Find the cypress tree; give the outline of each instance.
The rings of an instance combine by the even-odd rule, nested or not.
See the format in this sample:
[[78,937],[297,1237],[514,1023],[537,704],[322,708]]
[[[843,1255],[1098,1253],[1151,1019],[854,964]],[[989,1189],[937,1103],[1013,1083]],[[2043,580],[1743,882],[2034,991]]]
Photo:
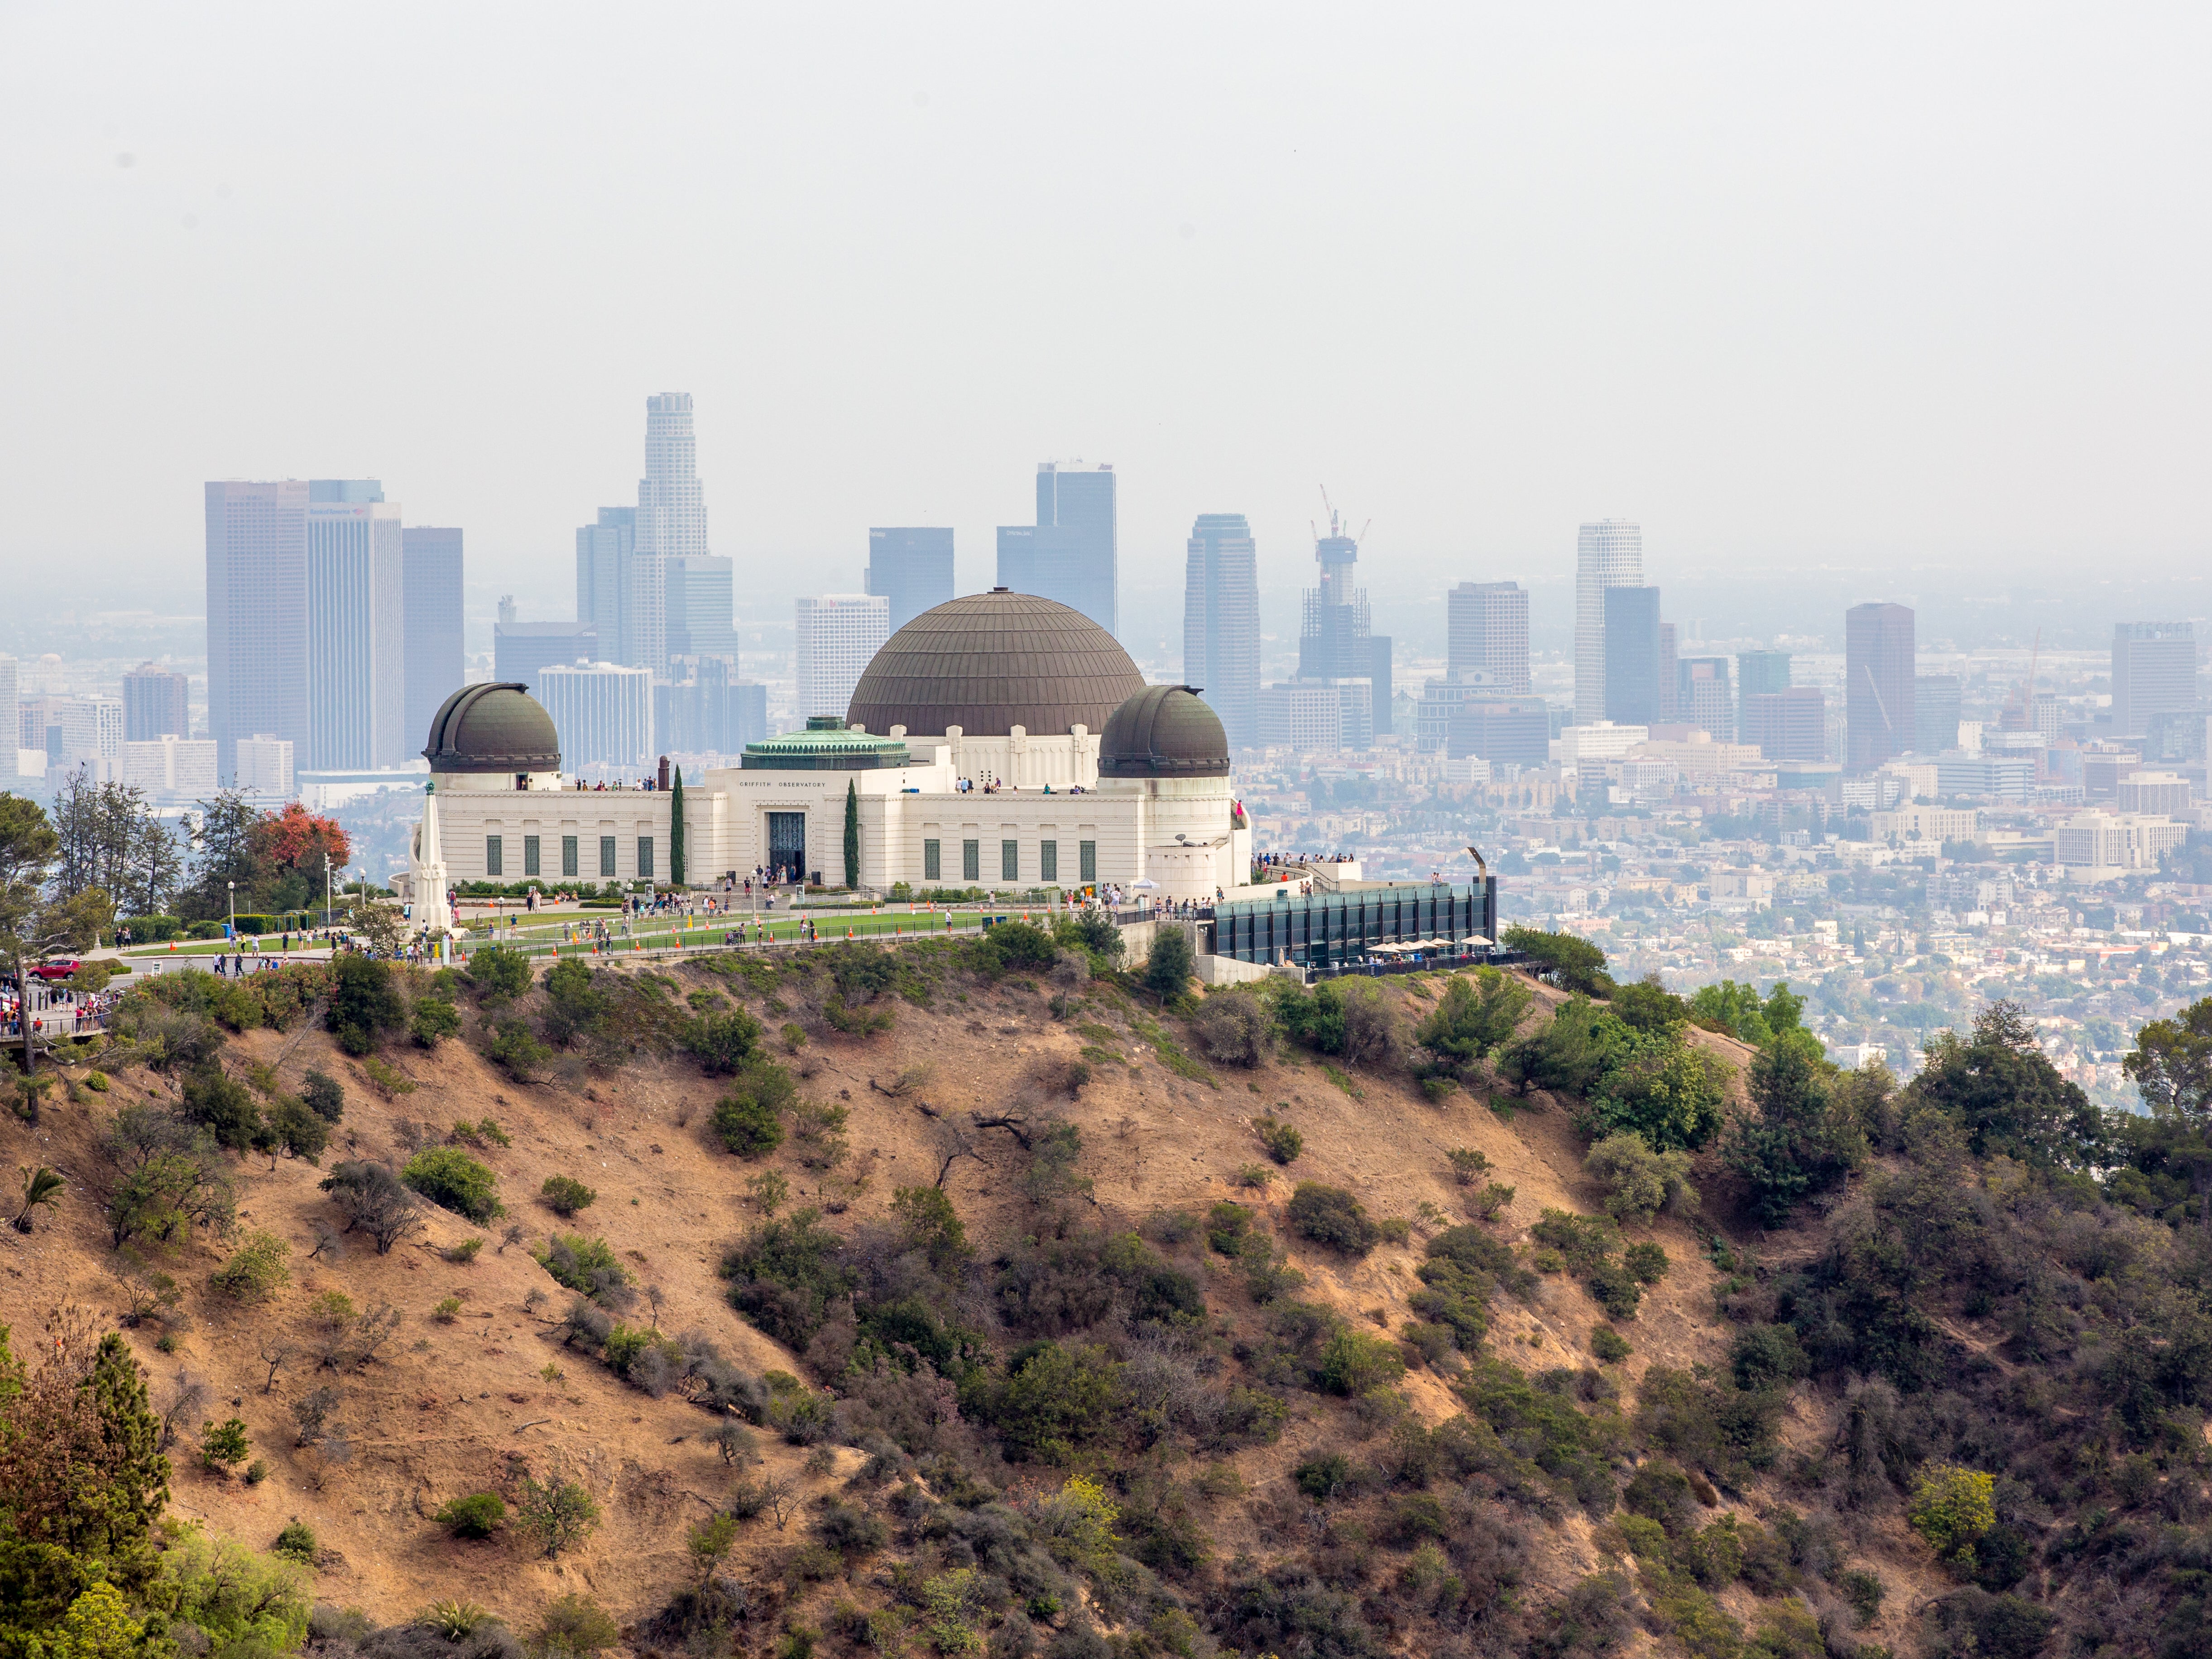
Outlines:
[[857,890],[860,884],[860,818],[855,780],[848,779],[848,798],[845,808],[843,844],[844,874],[845,884],[848,890]]
[[684,786],[680,765],[674,769],[671,792],[672,819],[669,858],[670,879],[672,884],[680,888],[686,884],[686,852]]

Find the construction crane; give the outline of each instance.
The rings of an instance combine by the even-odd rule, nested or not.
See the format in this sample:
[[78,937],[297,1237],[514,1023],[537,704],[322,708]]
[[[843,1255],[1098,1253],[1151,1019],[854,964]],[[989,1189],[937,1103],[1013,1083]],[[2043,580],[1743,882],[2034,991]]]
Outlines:
[[[1328,496],[1325,486],[1319,486],[1320,493],[1328,514],[1330,526],[1329,538],[1333,539],[1343,537],[1343,527],[1338,510],[1334,507]],[[1371,518],[1363,526],[1358,536],[1352,538],[1356,545],[1364,544],[1372,523]],[[1310,520],[1310,528],[1317,544],[1322,538],[1316,525]]]

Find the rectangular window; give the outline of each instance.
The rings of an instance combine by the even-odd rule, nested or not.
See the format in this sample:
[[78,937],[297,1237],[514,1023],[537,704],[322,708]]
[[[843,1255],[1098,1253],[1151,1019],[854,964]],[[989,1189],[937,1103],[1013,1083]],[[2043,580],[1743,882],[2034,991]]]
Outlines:
[[637,875],[641,879],[651,879],[654,877],[653,857],[653,837],[641,836],[637,839]]
[[1054,883],[1058,880],[1057,862],[1057,842],[1053,841],[1044,841],[1040,842],[1039,857],[1039,875],[1041,882],[1048,884]]
[[923,874],[925,880],[934,882],[941,880],[941,841],[934,839],[926,839],[923,842]]
[[1001,880],[1011,883],[1018,881],[1018,842],[1014,840],[1004,840],[1001,843]]
[[599,842],[599,873],[604,878],[614,878],[617,874],[617,838],[613,836],[601,836]]
[[535,836],[526,836],[523,842],[523,874],[526,877],[536,877],[541,875],[540,860],[541,838]]
[[498,836],[489,836],[486,840],[485,866],[488,877],[503,877],[503,849],[502,838]]
[[1093,840],[1079,842],[1079,880],[1085,884],[1095,884],[1097,878],[1097,871],[1096,844]]
[[579,842],[578,836],[568,836],[562,837],[562,876],[573,878],[580,875]]
[[980,842],[976,840],[963,840],[962,844],[963,880],[971,884],[980,881]]

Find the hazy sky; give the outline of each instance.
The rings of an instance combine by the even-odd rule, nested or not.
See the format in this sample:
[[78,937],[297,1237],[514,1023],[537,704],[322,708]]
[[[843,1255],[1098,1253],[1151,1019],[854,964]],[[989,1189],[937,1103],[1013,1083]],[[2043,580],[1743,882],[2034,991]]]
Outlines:
[[954,524],[964,587],[990,581],[993,526],[1027,520],[1040,458],[1110,459],[1121,475],[1123,590],[1175,586],[1194,513],[1247,513],[1274,585],[1304,578],[1320,483],[1370,533],[1364,563],[1377,586],[1565,573],[1581,519],[1640,518],[1649,572],[1788,562],[2203,569],[2212,548],[2212,8],[2192,6],[1012,6],[108,5],[0,4],[0,563],[198,583],[204,478],[379,475],[410,521],[465,526],[474,578],[563,606],[576,523],[635,494],[647,393],[694,392],[713,544],[761,598],[857,581],[869,524]]

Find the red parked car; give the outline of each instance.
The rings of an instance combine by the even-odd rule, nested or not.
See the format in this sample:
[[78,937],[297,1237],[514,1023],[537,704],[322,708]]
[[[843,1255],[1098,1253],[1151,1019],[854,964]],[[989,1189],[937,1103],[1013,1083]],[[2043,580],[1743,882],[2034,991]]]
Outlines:
[[82,964],[76,959],[58,961],[50,961],[35,964],[29,971],[34,975],[51,981],[64,980],[71,976]]

